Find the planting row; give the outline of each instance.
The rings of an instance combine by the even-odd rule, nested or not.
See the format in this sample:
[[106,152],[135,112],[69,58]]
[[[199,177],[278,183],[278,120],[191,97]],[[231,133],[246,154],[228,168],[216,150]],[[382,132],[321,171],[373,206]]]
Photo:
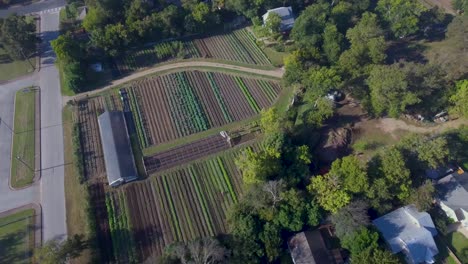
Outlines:
[[270,61],[260,48],[256,44],[254,36],[245,29],[241,29],[226,33],[209,37],[177,41],[172,41],[160,43],[150,47],[130,52],[116,62],[117,68],[122,74],[152,66],[158,63],[175,59],[204,58],[209,58],[239,62],[247,64],[270,65]]
[[233,122],[243,120],[254,116],[259,113],[261,109],[270,107],[276,99],[281,88],[276,82],[245,78],[219,73],[188,71],[154,77],[133,83],[131,87],[127,89],[133,114],[136,121],[138,136],[143,147],[159,144]]

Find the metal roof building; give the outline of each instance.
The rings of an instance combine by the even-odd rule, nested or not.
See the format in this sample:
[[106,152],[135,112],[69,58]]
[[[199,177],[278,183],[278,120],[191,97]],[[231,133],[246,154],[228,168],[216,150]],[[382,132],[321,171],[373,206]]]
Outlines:
[[132,181],[137,179],[137,173],[136,168],[126,124],[123,112],[119,111],[106,111],[98,117],[98,121],[104,156],[107,177],[108,179],[109,185],[114,187],[126,182]]
[[288,7],[280,7],[273,9],[268,10],[262,17],[265,25],[268,19],[268,18],[271,13],[275,13],[279,15],[280,16],[282,21],[281,20],[280,30],[283,31],[291,30],[293,28],[295,21],[294,15],[292,11],[292,7]]

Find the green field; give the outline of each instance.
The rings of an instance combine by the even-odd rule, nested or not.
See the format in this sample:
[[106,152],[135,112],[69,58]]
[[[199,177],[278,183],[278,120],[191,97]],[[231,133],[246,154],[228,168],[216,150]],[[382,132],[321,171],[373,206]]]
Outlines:
[[11,186],[14,188],[19,188],[27,186],[33,182],[35,162],[35,103],[36,91],[22,89],[16,93],[15,104],[14,129],[12,154],[11,175]]
[[[33,69],[30,64],[27,60],[11,60],[9,56],[6,53],[6,51],[0,48],[0,81],[4,81],[17,78],[23,75],[33,72]],[[35,61],[35,58],[30,58],[31,61],[34,65]]]
[[459,259],[462,263],[468,263],[468,240],[462,233],[458,232],[454,232],[445,236],[446,241],[448,245],[450,248]]
[[28,209],[2,218],[0,218],[0,263],[13,263],[17,264],[24,263],[31,263],[32,250],[34,246],[34,231],[33,227],[34,223],[34,209]]

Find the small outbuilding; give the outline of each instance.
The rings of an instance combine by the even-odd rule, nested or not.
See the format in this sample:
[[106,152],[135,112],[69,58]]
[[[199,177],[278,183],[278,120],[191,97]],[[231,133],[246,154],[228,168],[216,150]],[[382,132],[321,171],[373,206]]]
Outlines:
[[107,178],[110,186],[115,187],[127,182],[132,181],[137,179],[137,172],[127,127],[123,112],[119,111],[106,111],[98,117],[98,121],[104,156]]
[[340,253],[339,249],[334,249],[328,248],[320,230],[317,229],[312,231],[306,231],[298,233],[288,239],[288,246],[291,256],[292,260],[294,264],[340,264],[344,263]]
[[262,16],[264,25],[265,25],[267,21],[269,16],[271,13],[275,13],[279,15],[280,16],[282,21],[281,20],[280,30],[283,31],[288,31],[292,29],[294,25],[295,21],[291,6],[287,7],[281,7],[269,10]]
[[442,210],[446,213],[447,216],[456,222],[461,223],[460,227],[468,231],[468,173],[464,171],[461,168],[442,178],[437,181],[435,186],[437,193],[437,201]]

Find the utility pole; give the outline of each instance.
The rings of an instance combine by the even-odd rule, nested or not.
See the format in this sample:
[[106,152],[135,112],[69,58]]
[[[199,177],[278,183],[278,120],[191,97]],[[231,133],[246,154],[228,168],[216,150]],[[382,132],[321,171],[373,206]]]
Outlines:
[[22,47],[19,48],[21,49],[19,49],[22,55],[25,59],[26,60],[27,60],[33,69],[33,70],[37,70],[36,69],[35,67],[26,55],[25,55]]

